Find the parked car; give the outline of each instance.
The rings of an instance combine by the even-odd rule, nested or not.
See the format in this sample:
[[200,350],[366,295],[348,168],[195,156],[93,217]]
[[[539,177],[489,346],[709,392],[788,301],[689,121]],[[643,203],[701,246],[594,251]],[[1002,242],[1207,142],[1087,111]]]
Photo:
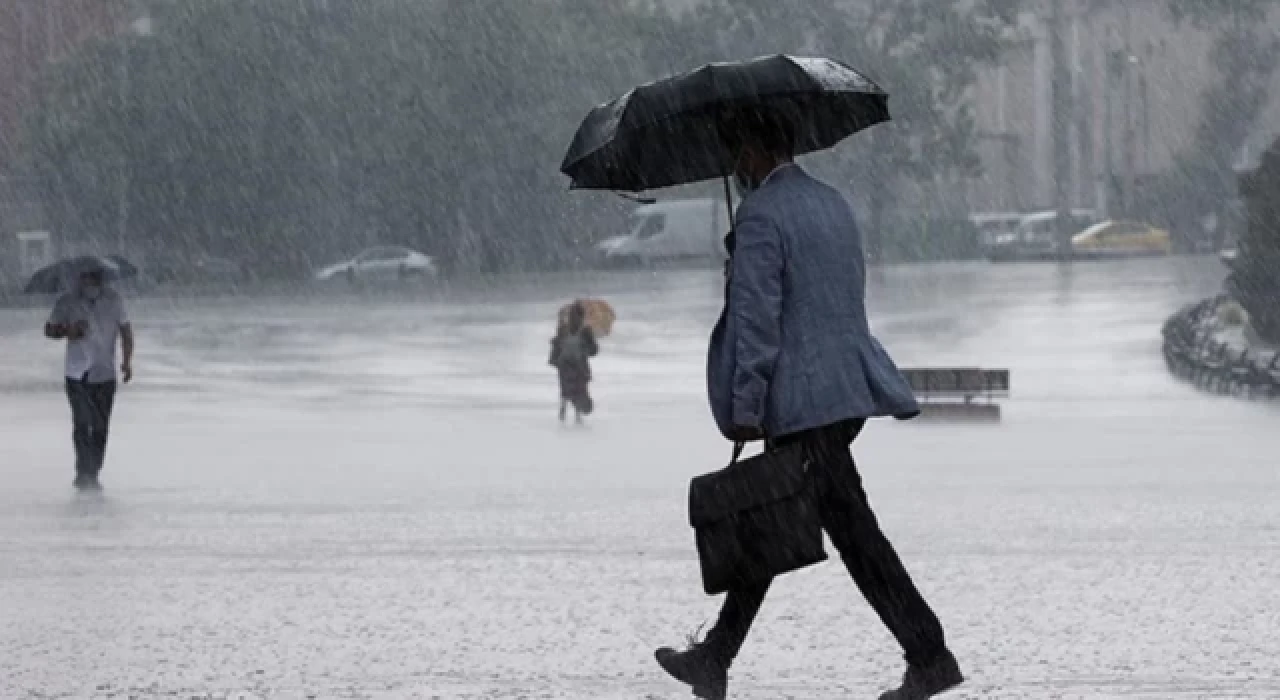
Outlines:
[[711,263],[723,260],[726,256],[722,240],[729,230],[727,210],[722,199],[690,199],[658,202],[637,207],[632,216],[629,233],[610,238],[597,244],[596,249],[601,261],[607,266],[643,266],[676,262],[705,261]]
[[[1057,235],[1057,211],[1048,210],[1028,214],[1022,217],[1015,230],[994,237],[984,243],[984,251],[987,258],[993,262],[1051,260],[1059,258],[1060,245]],[[1094,212],[1086,209],[1075,209],[1070,212],[1068,230],[1078,230],[1096,223]]]
[[1100,258],[1167,255],[1172,251],[1171,235],[1167,231],[1142,222],[1108,220],[1094,225],[1077,234],[1072,238],[1072,253],[1075,258]]
[[320,281],[343,279],[349,282],[400,281],[435,277],[438,273],[437,266],[430,256],[404,247],[396,246],[378,246],[364,250],[352,259],[322,268],[315,273],[315,278]]
[[1023,214],[1011,212],[990,212],[970,215],[969,220],[977,229],[980,242],[984,247],[988,247],[1008,244],[1016,241],[1019,226],[1024,218]]

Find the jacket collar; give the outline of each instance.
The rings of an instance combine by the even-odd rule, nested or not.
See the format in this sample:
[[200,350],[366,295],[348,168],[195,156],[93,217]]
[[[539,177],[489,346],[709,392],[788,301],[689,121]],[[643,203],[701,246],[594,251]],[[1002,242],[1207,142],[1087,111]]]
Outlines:
[[783,177],[791,173],[787,172],[794,169],[798,171],[799,167],[795,162],[787,162],[779,165],[772,170],[761,182],[757,190],[762,189],[773,181],[779,177]]

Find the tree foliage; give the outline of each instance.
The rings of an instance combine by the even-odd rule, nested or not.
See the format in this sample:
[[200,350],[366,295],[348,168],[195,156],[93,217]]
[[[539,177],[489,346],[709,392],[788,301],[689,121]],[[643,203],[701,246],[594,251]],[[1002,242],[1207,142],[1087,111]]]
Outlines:
[[130,237],[166,246],[210,250],[284,268],[307,269],[315,256],[332,256],[379,240],[421,247],[462,268],[563,263],[590,231],[617,220],[618,208],[600,199],[570,198],[556,167],[578,121],[590,105],[632,83],[654,77],[647,37],[665,32],[666,19],[604,4],[565,0],[513,3],[488,0],[325,2],[314,0],[172,0],[154,5],[156,35],[94,44],[52,70],[42,107],[30,120],[33,161],[59,230],[100,239],[115,230],[118,199],[127,182]]
[[30,152],[55,228],[69,236],[111,241],[124,216],[131,247],[208,251],[252,262],[264,270],[306,270],[320,260],[376,242],[401,243],[432,253],[457,269],[493,269],[566,264],[590,241],[620,231],[624,205],[605,196],[569,195],[557,167],[574,130],[589,107],[644,82],[706,62],[776,52],[827,52],[864,70],[891,89],[896,123],[878,128],[823,162],[847,183],[866,182],[879,212],[889,205],[900,178],[923,180],[942,172],[974,172],[973,119],[964,96],[981,66],[999,56],[1013,17],[1013,0],[936,3],[929,0],[813,0],[803,3],[708,0],[679,17],[650,4],[563,0],[377,0],[155,0],[151,7],[156,33],[95,43],[52,68],[40,109],[29,119]]
[[1247,212],[1247,225],[1239,240],[1239,256],[1228,279],[1227,288],[1241,303],[1249,313],[1251,325],[1261,338],[1272,343],[1280,343],[1280,276],[1275,272],[1280,265],[1280,140],[1276,140],[1263,155],[1260,165],[1256,170],[1241,177],[1240,188]]

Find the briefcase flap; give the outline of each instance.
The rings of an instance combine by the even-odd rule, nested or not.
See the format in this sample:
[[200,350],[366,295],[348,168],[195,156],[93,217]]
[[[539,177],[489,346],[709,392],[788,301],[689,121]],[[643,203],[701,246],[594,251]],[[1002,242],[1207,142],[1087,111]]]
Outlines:
[[691,480],[689,495],[689,516],[691,526],[698,528],[723,520],[738,512],[752,509],[795,496],[807,486],[808,458],[802,445],[796,444],[782,449],[769,451],[735,463],[723,469],[696,477]]

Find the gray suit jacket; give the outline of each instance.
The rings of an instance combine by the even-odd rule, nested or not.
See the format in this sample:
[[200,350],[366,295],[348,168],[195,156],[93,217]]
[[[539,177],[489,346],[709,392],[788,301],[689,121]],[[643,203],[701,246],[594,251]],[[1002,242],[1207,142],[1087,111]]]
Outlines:
[[737,210],[724,311],[712,334],[708,357],[708,392],[713,414],[723,434],[733,425],[762,427],[770,437],[779,437],[853,418],[884,416],[911,418],[920,412],[908,383],[870,331],[865,306],[866,268],[861,236],[852,209],[837,190],[809,176],[797,165],[781,167],[757,190],[746,197]]

